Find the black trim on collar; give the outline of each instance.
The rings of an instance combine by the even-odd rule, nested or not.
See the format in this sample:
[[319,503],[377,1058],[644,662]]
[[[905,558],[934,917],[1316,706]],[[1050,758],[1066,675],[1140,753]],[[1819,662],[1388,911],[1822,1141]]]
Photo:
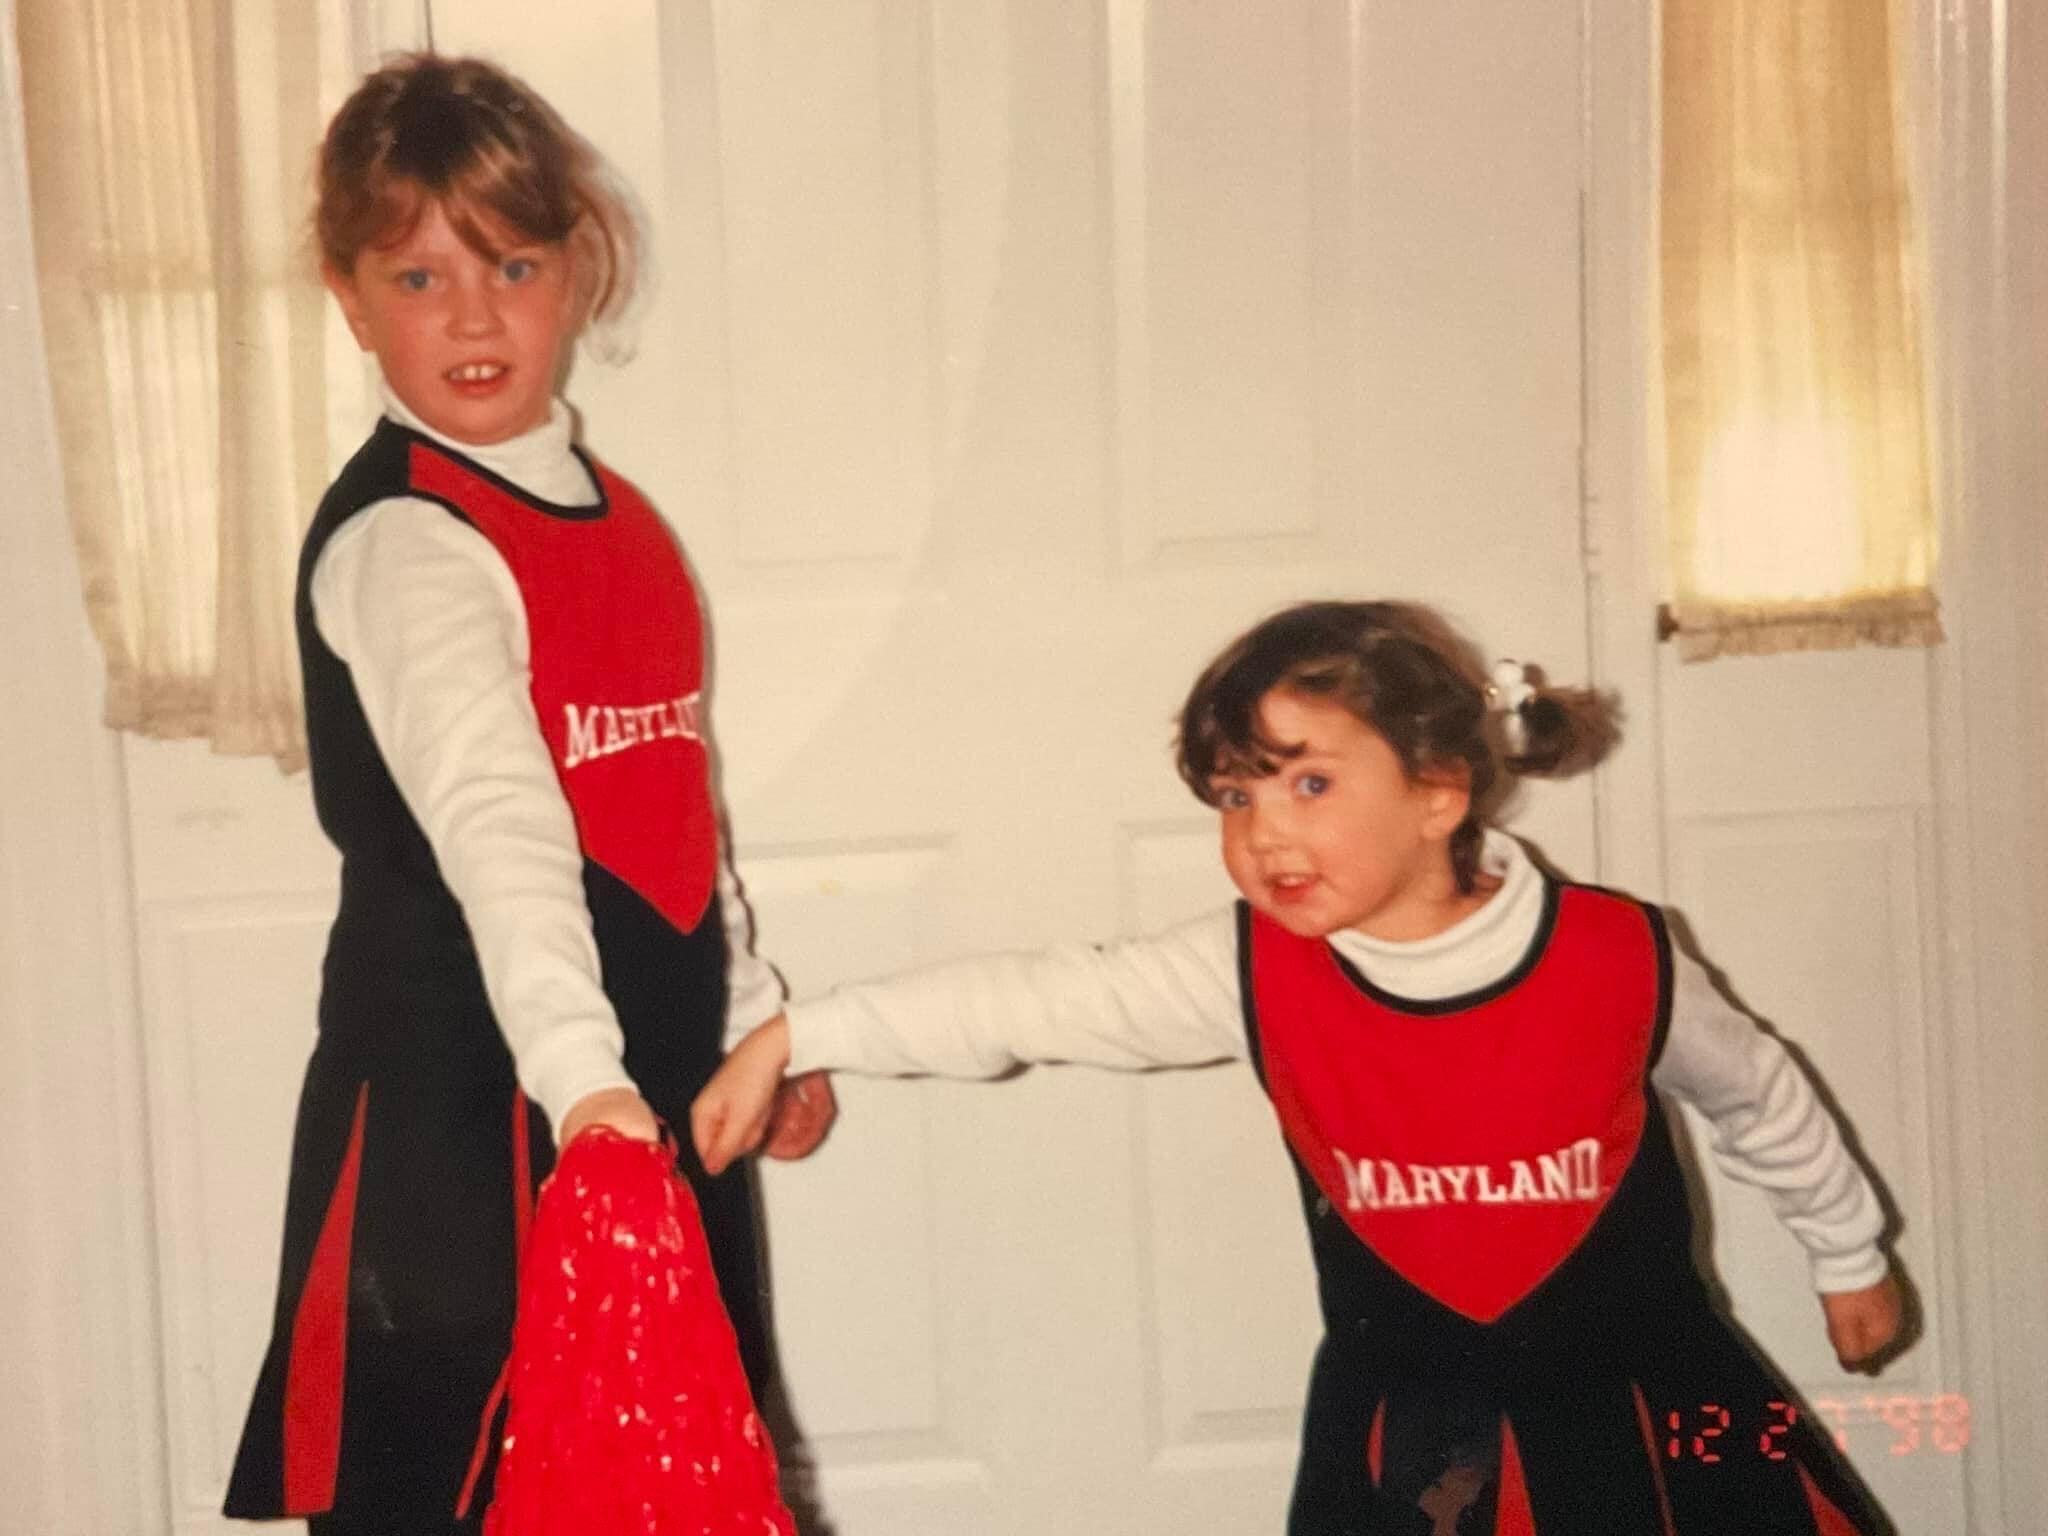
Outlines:
[[1561,883],[1543,873],[1543,907],[1535,930],[1521,958],[1504,976],[1478,990],[1440,999],[1414,999],[1392,993],[1374,984],[1332,945],[1327,950],[1349,981],[1370,999],[1394,1012],[1423,1017],[1441,1016],[1475,1008],[1500,997],[1524,981],[1545,953],[1555,929],[1561,895]]
[[447,459],[531,509],[547,516],[569,521],[594,521],[606,517],[611,509],[609,495],[595,463],[581,445],[571,442],[568,449],[583,467],[598,497],[595,503],[580,505],[560,504],[541,498],[453,446],[384,415],[379,421],[377,430],[390,432],[407,441],[419,444],[430,452]]
[[1662,908],[1650,903],[1638,902],[1651,930],[1657,959],[1658,995],[1657,1015],[1645,1066],[1646,1079],[1659,1062],[1670,1032],[1674,1002],[1674,961],[1667,923]]

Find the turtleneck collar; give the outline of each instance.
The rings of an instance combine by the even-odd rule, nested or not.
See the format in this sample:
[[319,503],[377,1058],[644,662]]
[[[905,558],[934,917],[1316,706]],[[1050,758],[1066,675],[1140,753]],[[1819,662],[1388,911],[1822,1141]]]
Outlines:
[[1482,990],[1507,976],[1525,956],[1542,920],[1545,901],[1544,879],[1519,842],[1495,829],[1485,831],[1479,867],[1502,882],[1485,904],[1446,930],[1425,939],[1405,942],[1379,940],[1347,928],[1329,938],[1336,950],[1378,988],[1399,997],[1430,1001]]
[[545,421],[517,437],[487,445],[470,444],[450,437],[426,424],[402,402],[384,379],[379,382],[383,413],[395,422],[467,458],[542,501],[569,507],[591,506],[601,497],[582,461],[572,452],[573,416],[565,404],[556,397]]

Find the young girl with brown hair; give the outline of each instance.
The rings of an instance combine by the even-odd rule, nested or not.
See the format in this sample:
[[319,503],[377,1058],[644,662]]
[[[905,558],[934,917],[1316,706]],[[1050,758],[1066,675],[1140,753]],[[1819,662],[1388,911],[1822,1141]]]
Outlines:
[[[1731,1174],[1762,1187],[1808,1253],[1830,1340],[1846,1365],[1871,1361],[1899,1335],[1900,1297],[1880,1247],[1881,1207],[1829,1114],[1782,1045],[1722,1000],[1701,967],[1673,947],[1657,907],[1548,876],[1490,822],[1517,774],[1569,773],[1594,761],[1614,737],[1606,702],[1590,692],[1536,685],[1512,662],[1493,669],[1433,611],[1405,604],[1326,602],[1282,611],[1231,644],[1196,681],[1180,717],[1179,772],[1219,817],[1223,859],[1241,902],[1151,939],[956,962],[795,1006],[739,1046],[693,1107],[693,1129],[708,1167],[754,1144],[785,1069],[993,1076],[1027,1060],[1133,1068],[1249,1059],[1272,1103],[1300,1181],[1326,1326],[1310,1382],[1289,1531],[1295,1536],[1442,1531],[1493,1536],[1856,1536],[1890,1529],[1825,1436],[1814,1432],[1789,1389],[1718,1313],[1693,1258],[1690,1207],[1657,1088],[1695,1103],[1714,1125],[1714,1154]],[[1672,1423],[1717,1445],[1714,1458],[1668,1455]]]
[[[475,1529],[490,1494],[520,1242],[555,1146],[594,1126],[653,1142],[663,1119],[677,1123],[735,1035],[778,1012],[781,984],[757,955],[720,837],[705,716],[703,625],[689,572],[669,531],[637,491],[578,446],[557,389],[579,330],[617,317],[633,291],[635,228],[596,155],[534,91],[488,63],[419,54],[373,72],[337,113],[321,146],[316,227],[325,280],[382,376],[384,416],[323,498],[300,559],[297,611],[315,810],[341,855],[341,898],[323,969],[318,1034],[298,1107],[274,1328],[227,1493],[227,1513],[245,1518],[310,1516],[315,1534],[397,1536]],[[721,1288],[756,1394],[770,1373],[751,1199],[744,1171],[713,1178],[685,1154]],[[815,1081],[786,1106],[770,1151],[801,1156],[830,1123],[830,1090]]]

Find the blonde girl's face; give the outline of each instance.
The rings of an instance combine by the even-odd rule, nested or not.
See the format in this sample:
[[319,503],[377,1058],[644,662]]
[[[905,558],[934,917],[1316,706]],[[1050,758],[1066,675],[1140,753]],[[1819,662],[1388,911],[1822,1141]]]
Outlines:
[[364,248],[350,273],[325,275],[359,345],[375,354],[387,383],[406,407],[433,430],[461,443],[485,446],[515,437],[545,422],[579,316],[579,299],[569,244],[522,244],[512,237],[494,260],[465,245],[437,200],[428,199],[408,236],[392,245]]
[[1442,931],[1480,903],[1456,890],[1448,840],[1465,815],[1469,798],[1461,784],[1410,779],[1387,741],[1336,702],[1274,689],[1260,703],[1260,721],[1267,739],[1302,748],[1268,775],[1221,775],[1211,781],[1213,799],[1220,812],[1223,862],[1239,891],[1254,908],[1302,937],[1325,937],[1347,927],[1384,940],[1414,940]]

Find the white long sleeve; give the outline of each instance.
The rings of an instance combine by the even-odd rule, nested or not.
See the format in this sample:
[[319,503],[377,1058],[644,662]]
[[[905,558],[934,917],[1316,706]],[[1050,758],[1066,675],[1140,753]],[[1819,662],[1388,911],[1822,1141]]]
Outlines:
[[[324,548],[311,580],[315,620],[323,639],[348,665],[374,739],[407,805],[419,822],[474,936],[487,992],[524,1088],[555,1125],[578,1099],[601,1088],[628,1086],[617,1019],[605,993],[583,885],[581,843],[531,702],[525,607],[509,569],[486,537],[429,501],[393,497],[355,515]],[[548,424],[507,444],[486,448],[451,445],[543,499],[568,504],[592,501],[595,489],[568,446],[568,418],[560,406]],[[729,859],[720,851],[718,889],[732,963],[728,1035],[733,1038],[770,1017],[781,1004],[781,980],[757,953]],[[420,429],[387,395],[390,414]]]
[[717,894],[728,953],[728,995],[724,1039],[728,1048],[782,1011],[788,994],[782,977],[757,949],[752,913],[745,900],[729,848],[721,837],[717,874]]
[[[1148,938],[950,962],[887,980],[853,984],[789,1008],[792,1072],[825,1067],[882,1075],[996,1076],[1019,1063],[1061,1061],[1124,1069],[1191,1065],[1247,1056],[1234,915],[1226,909]],[[1782,1044],[1725,1002],[1695,961],[1677,955],[1670,1031],[1652,1083],[1700,1107],[1713,1126],[1713,1156],[1732,1177],[1764,1188],[1778,1214],[1809,1252],[1817,1290],[1847,1290],[1874,1283],[1885,1273],[1879,1203],[1825,1106]],[[1347,932],[1332,937],[1334,947],[1378,987],[1422,1002],[1482,990],[1514,970],[1534,938],[1543,907],[1543,881],[1517,843],[1490,833],[1484,862],[1503,882],[1493,899],[1451,930],[1415,944],[1394,944]]]
[[969,1078],[995,1077],[1023,1062],[1066,1062],[1125,1069],[1195,1065],[1246,1056],[1232,914],[1226,910],[1157,936],[1092,947],[1071,944],[1036,953],[1003,954],[951,962],[883,981],[845,986],[825,998],[790,1007],[791,1073],[831,1065],[876,1075],[930,1074]]
[[1806,1248],[1816,1289],[1825,1293],[1861,1289],[1882,1280],[1889,1266],[1878,1244],[1885,1218],[1874,1190],[1851,1154],[1832,1115],[1785,1045],[1724,999],[1703,968],[1687,955],[1675,953],[1671,1029],[1652,1080],[1658,1087],[1697,1107],[1710,1121],[1714,1161],[1732,1178],[1762,1188],[1780,1220]]

